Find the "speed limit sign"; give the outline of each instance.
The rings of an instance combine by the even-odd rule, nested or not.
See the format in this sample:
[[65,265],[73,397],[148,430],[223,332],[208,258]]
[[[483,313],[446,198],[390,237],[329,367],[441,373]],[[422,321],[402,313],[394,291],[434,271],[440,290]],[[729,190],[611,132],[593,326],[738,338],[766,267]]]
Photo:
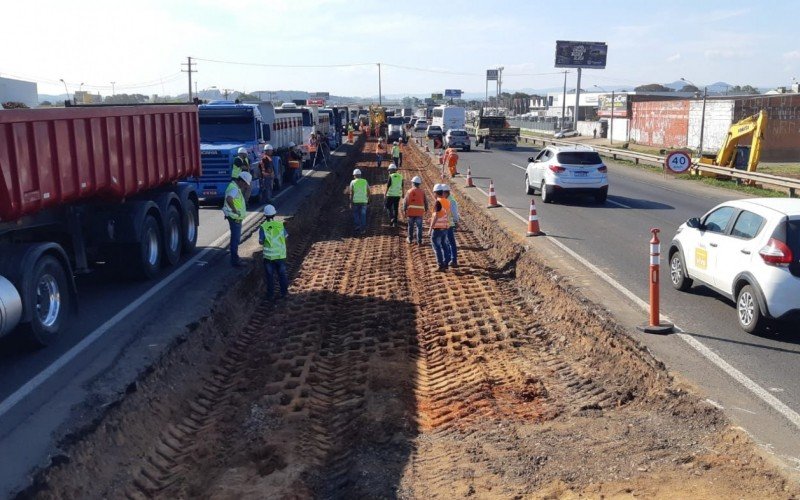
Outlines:
[[678,174],[687,172],[691,166],[691,158],[687,152],[683,151],[673,151],[667,155],[665,162],[665,166],[669,172]]

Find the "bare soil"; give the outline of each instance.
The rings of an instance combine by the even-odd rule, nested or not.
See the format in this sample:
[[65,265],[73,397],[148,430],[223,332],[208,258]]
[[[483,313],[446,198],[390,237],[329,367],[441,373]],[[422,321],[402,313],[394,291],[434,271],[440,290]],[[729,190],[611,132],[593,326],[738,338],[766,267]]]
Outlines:
[[[291,299],[278,305],[264,302],[259,266],[225,298],[212,318],[207,318],[94,431],[70,449],[69,460],[46,471],[28,494],[42,498],[447,498],[474,496],[478,498],[792,498],[799,489],[765,462],[743,433],[731,428],[721,412],[677,386],[662,365],[614,323],[608,312],[580,297],[512,236],[500,230],[483,208],[459,197],[463,221],[458,233],[460,267],[439,274],[431,247],[407,244],[404,228],[390,228],[382,206],[387,172],[374,164],[374,141],[356,161],[373,188],[366,236],[355,236],[344,190],[353,164],[340,164],[341,173],[290,226]],[[429,189],[438,174],[426,156],[411,145],[405,147],[403,176],[423,175]]]

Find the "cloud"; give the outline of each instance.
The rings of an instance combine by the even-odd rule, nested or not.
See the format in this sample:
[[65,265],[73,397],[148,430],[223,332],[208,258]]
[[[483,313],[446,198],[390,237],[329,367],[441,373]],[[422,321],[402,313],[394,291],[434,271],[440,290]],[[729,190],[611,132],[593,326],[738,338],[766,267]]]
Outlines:
[[793,51],[787,52],[782,55],[784,56],[782,56],[784,60],[795,61],[800,60],[800,50],[795,50]]
[[750,50],[744,50],[724,49],[720,50],[716,49],[706,50],[704,52],[706,59],[713,60],[726,60],[748,58],[754,55],[754,51]]
[[676,53],[670,56],[665,60],[668,62],[673,62],[677,61],[681,59],[681,55],[680,53]]
[[703,16],[703,22],[716,22],[742,16],[747,14],[751,12],[751,8],[743,8],[739,9],[719,10],[712,11],[707,14]]

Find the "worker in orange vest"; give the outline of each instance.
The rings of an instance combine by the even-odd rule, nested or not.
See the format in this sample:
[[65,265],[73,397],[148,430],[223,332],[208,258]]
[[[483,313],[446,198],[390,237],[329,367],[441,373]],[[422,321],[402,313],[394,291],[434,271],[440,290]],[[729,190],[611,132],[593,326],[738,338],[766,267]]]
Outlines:
[[451,258],[447,237],[448,231],[450,227],[450,204],[444,194],[449,188],[443,184],[435,184],[434,191],[436,195],[436,200],[431,218],[429,234],[435,253],[438,266],[438,271],[446,271]]
[[378,137],[378,143],[376,147],[376,159],[377,167],[380,168],[382,164],[382,160],[387,151],[385,146],[383,142],[383,137]]
[[456,170],[459,157],[457,153],[455,148],[446,148],[444,156],[444,163],[447,167],[449,171],[451,178],[456,176],[458,174],[457,169]]
[[406,193],[403,202],[403,209],[406,217],[408,233],[407,241],[410,245],[414,240],[414,230],[416,227],[416,244],[422,245],[423,227],[423,218],[428,209],[428,203],[425,193],[420,187],[422,180],[419,176],[415,176],[412,180],[413,185]]

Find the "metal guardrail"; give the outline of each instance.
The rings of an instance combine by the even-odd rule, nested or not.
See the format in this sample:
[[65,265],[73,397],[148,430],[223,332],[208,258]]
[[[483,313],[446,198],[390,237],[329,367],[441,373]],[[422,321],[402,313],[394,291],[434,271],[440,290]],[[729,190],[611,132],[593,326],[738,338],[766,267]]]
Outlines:
[[[727,176],[735,179],[788,189],[789,197],[796,197],[800,188],[800,179],[796,179],[757,172],[750,172],[713,165],[693,163],[692,168],[698,172],[704,172]],[[591,145],[593,149],[602,155],[617,159],[624,159],[638,164],[643,163],[663,167],[666,157],[657,155],[623,150],[608,147]],[[540,143],[545,146],[549,144],[556,145],[582,145],[582,143],[573,141],[531,135],[531,131],[527,131],[523,129],[519,140],[535,144]]]

